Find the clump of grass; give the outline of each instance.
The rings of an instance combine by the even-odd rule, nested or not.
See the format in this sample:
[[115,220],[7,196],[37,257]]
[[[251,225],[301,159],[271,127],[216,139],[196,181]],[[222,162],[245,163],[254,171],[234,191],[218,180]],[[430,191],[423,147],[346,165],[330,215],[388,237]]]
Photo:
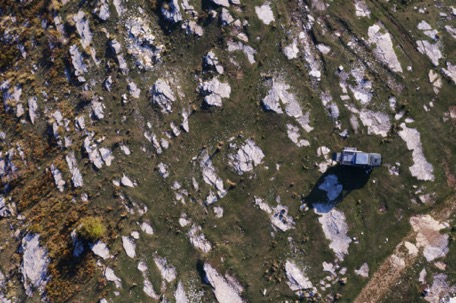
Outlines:
[[78,229],[78,233],[79,237],[88,241],[95,241],[103,237],[106,233],[106,228],[103,224],[101,218],[97,217],[88,217],[81,219],[80,226]]

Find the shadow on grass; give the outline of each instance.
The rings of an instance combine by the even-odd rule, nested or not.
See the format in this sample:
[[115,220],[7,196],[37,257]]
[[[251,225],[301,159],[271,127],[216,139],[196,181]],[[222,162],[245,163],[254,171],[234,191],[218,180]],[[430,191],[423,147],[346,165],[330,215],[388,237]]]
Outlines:
[[368,180],[372,171],[372,167],[359,167],[339,165],[329,168],[319,179],[308,196],[302,200],[311,208],[313,208],[320,213],[327,213],[339,203],[352,191],[364,187]]

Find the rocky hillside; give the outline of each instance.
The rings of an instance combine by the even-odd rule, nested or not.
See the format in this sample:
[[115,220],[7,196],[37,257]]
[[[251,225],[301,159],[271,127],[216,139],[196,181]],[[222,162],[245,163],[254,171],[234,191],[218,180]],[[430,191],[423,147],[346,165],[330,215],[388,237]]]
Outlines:
[[[189,302],[453,302],[456,298],[456,201],[456,5],[453,1],[407,0],[105,0],[83,1],[57,0],[0,0],[0,302]],[[340,166],[332,160],[332,152],[340,152],[346,145],[382,155],[383,163],[379,168]]]

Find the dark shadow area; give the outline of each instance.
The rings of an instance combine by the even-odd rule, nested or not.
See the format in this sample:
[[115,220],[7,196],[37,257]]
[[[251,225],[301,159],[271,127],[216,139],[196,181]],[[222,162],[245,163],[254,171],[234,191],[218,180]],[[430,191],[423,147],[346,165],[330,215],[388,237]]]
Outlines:
[[206,274],[204,270],[204,261],[200,259],[197,260],[196,269],[197,271],[201,280],[201,283],[206,285],[210,285],[207,279]]
[[342,165],[338,165],[329,168],[319,179],[308,196],[303,199],[303,202],[307,204],[310,208],[314,208],[318,213],[327,213],[339,203],[352,191],[364,187],[368,181],[373,168],[369,167],[359,167]]

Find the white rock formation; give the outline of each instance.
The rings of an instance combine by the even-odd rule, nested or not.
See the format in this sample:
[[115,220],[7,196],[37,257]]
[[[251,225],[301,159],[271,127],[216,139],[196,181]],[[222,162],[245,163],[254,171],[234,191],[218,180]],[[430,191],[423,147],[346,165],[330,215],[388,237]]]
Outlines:
[[128,90],[131,96],[136,99],[140,97],[141,89],[133,82],[129,82],[128,85]]
[[164,1],[164,2],[161,8],[161,13],[165,20],[166,20],[172,23],[177,23],[183,20],[182,14],[181,13],[179,4],[177,0],[167,0],[169,1]]
[[420,134],[417,129],[409,128],[403,123],[399,126],[403,129],[398,132],[399,136],[405,141],[409,150],[412,150],[412,154],[414,165],[409,168],[411,174],[419,180],[430,181],[434,181],[433,166],[426,159],[423,153],[421,140],[420,139]]
[[288,92],[290,88],[290,86],[279,80],[273,79],[272,84],[267,96],[263,98],[262,103],[265,110],[275,112],[282,115],[284,111],[281,106],[285,107],[285,112],[289,116],[295,118],[296,120],[306,132],[311,132],[314,128],[309,125],[309,113],[304,114],[298,102],[293,94]]
[[145,233],[149,235],[153,235],[154,233],[153,229],[150,224],[146,222],[142,222],[140,226],[141,230]]
[[159,300],[159,296],[155,291],[151,282],[148,277],[149,271],[147,267],[147,265],[144,261],[140,261],[137,266],[138,270],[142,273],[144,281],[143,290],[145,294],[155,300]]
[[227,40],[227,44],[228,48],[227,47],[228,52],[240,51],[244,53],[246,56],[250,64],[254,64],[255,62],[255,58],[256,50],[254,49],[250,46],[243,43],[239,41],[235,42],[231,40]]
[[453,27],[449,25],[446,25],[445,28],[446,30],[450,35],[453,39],[456,39],[456,27]]
[[[238,148],[237,152],[228,156],[230,166],[240,175],[244,174],[245,172],[249,172],[253,170],[257,166],[262,163],[262,161],[265,155],[264,154],[260,147],[259,148],[252,139],[247,139],[245,144]],[[232,147],[237,148],[234,144]]]
[[122,236],[122,244],[125,251],[128,257],[133,258],[137,257],[136,256],[136,251],[135,253],[136,245],[133,240],[128,236]]
[[308,146],[310,146],[310,142],[309,141],[304,139],[300,139],[300,137],[299,128],[293,125],[288,123],[287,126],[287,134],[290,140],[294,143],[299,147]]
[[218,198],[222,198],[226,195],[226,191],[224,188],[223,180],[217,174],[213,165],[208,152],[207,149],[204,149],[199,156],[199,163],[202,170],[203,179],[206,184],[210,185],[216,189]]
[[374,134],[379,135],[386,138],[391,128],[391,123],[388,115],[384,113],[380,112],[375,112],[368,110],[362,110],[359,114],[360,119],[364,126],[367,126],[368,134]]
[[393,45],[390,34],[383,28],[379,24],[375,24],[368,28],[368,42],[373,46],[375,46],[374,53],[376,57],[393,71],[401,74],[403,70],[394,50]]
[[240,295],[242,291],[239,284],[234,279],[233,283],[228,278],[224,277],[220,274],[209,264],[205,262],[204,267],[204,271],[206,275],[207,280],[213,288],[213,292],[216,298],[219,303],[244,303]]
[[79,82],[85,82],[86,80],[83,76],[88,70],[87,66],[84,62],[84,60],[77,46],[75,45],[71,45],[73,46],[70,46],[69,50],[71,57],[74,70],[74,75],[77,77]]
[[106,244],[100,241],[98,241],[90,245],[89,243],[89,245],[93,253],[98,256],[105,260],[106,259],[112,258],[112,257]]
[[134,187],[136,186],[135,183],[132,182],[131,179],[124,174],[121,179],[121,183],[123,186],[130,187]]
[[454,303],[454,298],[450,298],[450,294],[453,295],[456,290],[456,285],[450,285],[450,282],[448,280],[448,276],[443,273],[438,274],[433,274],[433,280],[432,284],[428,289],[428,294],[423,299],[431,303]]
[[192,20],[185,20],[182,24],[181,28],[184,29],[187,35],[193,34],[199,37],[202,37],[204,33],[203,27],[200,26],[196,21]]
[[73,16],[73,19],[75,23],[77,32],[81,38],[81,44],[83,48],[84,49],[88,49],[90,46],[92,42],[93,34],[91,33],[89,25],[88,20],[85,14],[81,9],[78,13]]
[[74,187],[82,187],[83,185],[83,179],[81,174],[77,166],[77,162],[75,157],[74,152],[70,152],[66,157],[66,161],[70,171],[72,175],[72,182]]
[[175,280],[177,275],[175,267],[169,265],[166,259],[162,257],[158,256],[154,256],[154,261],[161,274],[162,278],[168,282],[168,283],[173,281]]
[[211,0],[211,2],[217,5],[225,7],[229,7],[230,5],[228,0]]
[[106,267],[104,275],[107,281],[114,282],[117,289],[118,288],[122,288],[121,279],[115,274],[114,270],[109,267]]
[[33,97],[30,97],[28,101],[29,117],[32,124],[34,124],[37,117],[37,112],[38,108],[37,99],[34,95]]
[[271,23],[275,21],[272,9],[271,10],[270,4],[269,2],[265,2],[262,6],[255,6],[255,11],[258,17],[265,25],[269,25]]
[[287,260],[285,264],[285,271],[288,281],[287,283],[291,290],[293,291],[297,291],[314,288],[311,282],[301,269],[299,269],[295,263],[293,261]]
[[224,73],[224,69],[222,65],[220,64],[219,60],[213,51],[209,51],[204,57],[203,59],[204,63],[205,66],[212,67],[218,72],[216,73],[222,74]]
[[98,170],[102,167],[103,163],[99,150],[97,148],[96,144],[92,143],[93,135],[95,134],[91,134],[84,139],[83,146],[87,154],[88,154],[89,160]]
[[448,246],[449,242],[449,238],[448,234],[441,234],[439,231],[448,227],[447,225],[439,222],[434,219],[429,215],[419,215],[410,218],[410,222],[415,232],[417,232],[416,239],[416,244],[417,248],[424,247],[423,254],[428,262],[430,262],[436,259],[443,257],[447,254],[449,250]]
[[348,253],[349,244],[352,242],[351,238],[347,236],[348,228],[346,221],[345,215],[340,210],[333,209],[327,213],[320,214],[320,218],[318,219],[321,225],[326,238],[331,241],[329,247],[335,252],[336,256],[339,260],[343,261],[345,255],[349,254]]
[[116,54],[117,59],[119,67],[119,68],[124,75],[128,74],[129,70],[127,63],[123,55],[120,43],[117,40],[113,39],[110,43],[112,48]]
[[50,261],[46,249],[40,246],[38,234],[33,234],[29,233],[22,239],[21,250],[23,253],[22,263],[20,268],[23,278],[24,286],[27,296],[32,297],[34,290],[38,290],[41,294],[43,291],[48,279],[47,273],[47,269]]
[[104,113],[105,105],[102,103],[96,100],[92,100],[91,104],[92,114],[94,118],[100,120],[104,118]]
[[169,169],[168,165],[167,165],[162,162],[160,162],[157,166],[158,170],[160,175],[165,179],[169,176]]
[[418,51],[423,54],[427,55],[431,61],[435,66],[439,66],[439,61],[442,57],[442,54],[437,43],[436,44],[432,44],[429,42],[425,40],[418,40],[417,43]]
[[189,238],[192,245],[196,248],[197,248],[206,253],[210,251],[212,248],[212,246],[205,236],[202,232],[202,230],[200,226],[194,224],[191,228],[187,234]]
[[284,232],[290,229],[294,228],[295,223],[292,217],[288,215],[288,207],[280,204],[273,208],[271,207],[265,202],[260,198],[254,196],[254,201],[255,205],[268,214],[269,217],[274,228],[278,228],[280,230]]
[[229,98],[231,93],[231,88],[229,84],[221,82],[216,78],[211,79],[213,80],[202,82],[198,87],[200,94],[204,96],[204,101],[208,106],[212,106],[221,107],[223,98]]
[[367,5],[364,0],[355,0],[355,13],[357,17],[365,17],[370,18],[371,11],[369,9]]
[[355,273],[356,274],[362,277],[367,278],[369,277],[369,268],[367,263],[363,263],[360,268],[354,271]]
[[113,0],[113,3],[115,7],[117,13],[119,17],[121,17],[125,11],[125,9],[122,4],[122,0]]
[[427,36],[436,41],[439,39],[439,34],[437,30],[433,29],[432,28],[430,24],[423,20],[417,25],[417,28],[422,31]]
[[456,84],[456,64],[454,65],[449,62],[446,63],[447,67],[448,68],[442,68],[443,73],[450,79],[451,79],[454,84]]
[[222,218],[223,216],[224,211],[222,207],[217,206],[213,208],[214,213],[217,219],[218,218]]
[[168,83],[164,80],[162,79],[158,79],[153,86],[151,90],[152,100],[153,103],[159,105],[163,113],[168,113],[172,112],[172,106],[173,104],[176,100],[176,98]]
[[180,280],[174,293],[174,295],[176,303],[189,303],[189,301],[182,282]]
[[109,19],[110,15],[109,5],[107,1],[108,0],[99,0],[96,6],[93,11],[101,20],[105,21]]
[[53,176],[56,187],[58,188],[60,192],[63,192],[64,188],[64,186],[66,183],[63,179],[60,170],[52,164],[51,165],[50,169]]
[[287,58],[288,59],[290,60],[298,58],[299,50],[296,39],[294,39],[292,43],[284,47],[282,51]]
[[110,166],[113,160],[114,160],[114,155],[113,157],[112,152],[109,148],[101,147],[99,150],[99,152],[101,156],[101,158],[107,166]]
[[164,46],[157,43],[148,22],[140,17],[134,17],[127,20],[125,24],[128,34],[126,41],[126,46],[129,52],[136,60],[135,64],[139,69],[150,70],[156,62],[160,61]]
[[220,16],[220,23],[223,27],[224,26],[231,24],[234,20],[234,19],[226,8],[222,8],[222,10]]

